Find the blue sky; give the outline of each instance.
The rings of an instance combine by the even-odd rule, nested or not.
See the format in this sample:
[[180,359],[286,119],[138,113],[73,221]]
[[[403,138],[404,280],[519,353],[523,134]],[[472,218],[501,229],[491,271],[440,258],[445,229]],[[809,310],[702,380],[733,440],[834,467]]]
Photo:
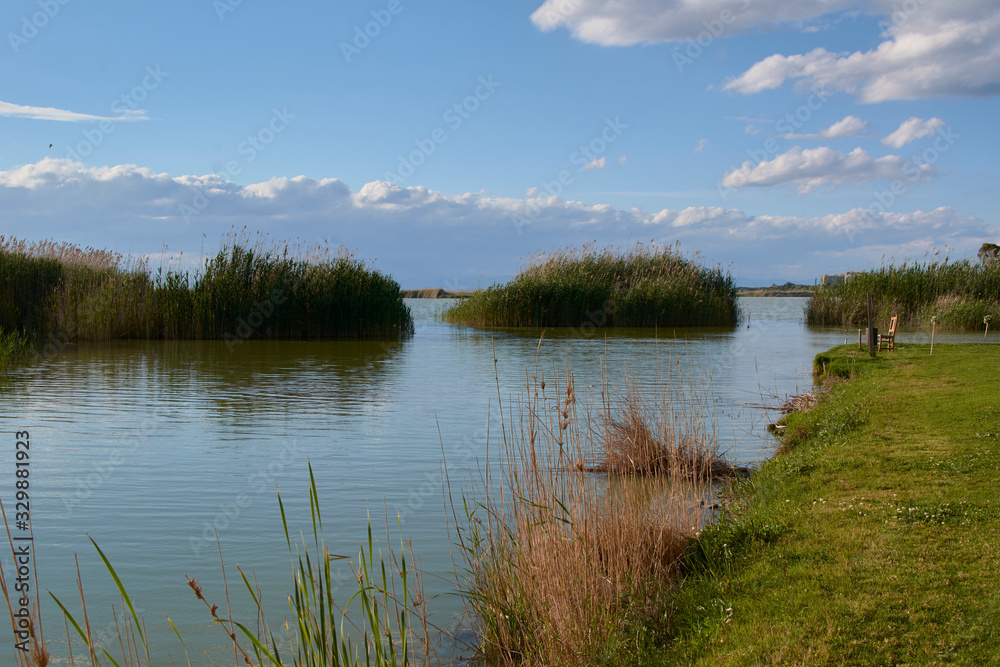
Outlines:
[[266,3],[260,0],[83,3],[79,0],[34,0],[0,5],[0,234],[33,240],[54,239],[150,257],[151,263],[196,262],[234,228],[267,233],[271,238],[342,244],[409,287],[470,288],[509,278],[533,252],[580,244],[680,243],[683,251],[730,268],[741,284],[812,282],[821,274],[868,268],[888,258],[922,260],[929,251],[971,257],[984,241],[1000,242],[996,117],[1000,117],[1000,9],[994,1],[850,0],[511,0],[489,3],[407,0]]

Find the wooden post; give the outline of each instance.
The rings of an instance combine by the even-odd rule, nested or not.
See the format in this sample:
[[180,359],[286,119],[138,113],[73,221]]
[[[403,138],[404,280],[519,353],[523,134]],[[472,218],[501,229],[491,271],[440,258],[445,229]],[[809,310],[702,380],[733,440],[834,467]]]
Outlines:
[[867,308],[868,322],[867,337],[870,355],[873,359],[876,355],[877,339],[877,330],[874,326],[874,311],[873,292],[869,291],[867,294]]

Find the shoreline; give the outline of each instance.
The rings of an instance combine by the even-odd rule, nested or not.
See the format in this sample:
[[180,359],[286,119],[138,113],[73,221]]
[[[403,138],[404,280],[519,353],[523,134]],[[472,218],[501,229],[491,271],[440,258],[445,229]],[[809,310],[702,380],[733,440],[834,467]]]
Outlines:
[[989,663],[1000,649],[991,614],[997,605],[990,590],[1000,568],[995,555],[1000,524],[1000,505],[995,499],[1000,467],[1000,412],[991,399],[1000,393],[1000,379],[980,370],[991,365],[984,355],[1000,362],[1000,349],[972,344],[938,345],[932,358],[927,345],[914,345],[874,358],[850,356],[851,346],[840,346],[818,356],[828,359],[827,373],[849,380],[835,383],[810,411],[790,413],[778,423],[785,426],[779,453],[756,469],[751,479],[732,488],[726,510],[717,523],[704,529],[688,555],[686,580],[678,587],[670,634],[665,649],[669,664],[815,664],[819,662],[886,664],[941,662]]

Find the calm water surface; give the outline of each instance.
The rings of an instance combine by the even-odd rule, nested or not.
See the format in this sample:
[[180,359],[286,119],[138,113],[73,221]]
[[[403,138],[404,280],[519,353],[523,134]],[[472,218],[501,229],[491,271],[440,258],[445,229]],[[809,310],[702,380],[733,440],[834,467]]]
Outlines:
[[[735,329],[578,331],[548,330],[539,348],[540,331],[485,331],[443,324],[436,318],[448,301],[410,300],[417,323],[415,337],[405,342],[246,342],[231,348],[219,342],[127,342],[69,347],[48,363],[19,372],[0,395],[2,429],[9,441],[0,448],[0,490],[12,498],[14,431],[31,431],[31,501],[39,584],[78,610],[73,554],[78,554],[94,635],[111,630],[110,604],[119,605],[111,582],[87,536],[93,537],[111,560],[145,619],[156,664],[184,663],[183,649],[164,618],[169,615],[183,635],[194,665],[227,661],[233,649],[185,584],[185,575],[200,579],[210,601],[226,609],[215,532],[221,542],[235,617],[254,622],[234,565],[255,573],[274,629],[286,613],[292,571],[275,494],[279,488],[294,531],[309,529],[307,461],[311,461],[319,488],[326,539],[333,552],[354,556],[371,520],[384,545],[387,515],[392,545],[408,537],[424,571],[433,622],[443,628],[463,628],[454,579],[441,478],[443,449],[456,496],[485,463],[487,425],[497,426],[497,374],[504,403],[523,394],[527,373],[552,377],[571,367],[582,399],[599,387],[603,356],[611,379],[620,378],[624,363],[645,382],[655,382],[655,367],[682,367],[687,385],[711,392],[711,415],[728,456],[746,464],[767,457],[772,443],[764,428],[777,414],[760,409],[811,387],[811,360],[816,353],[857,336],[856,330],[806,327],[802,316],[805,299],[755,298],[742,301],[750,321]],[[65,656],[65,636],[56,606],[45,602],[43,610],[54,654]],[[928,335],[900,333],[899,339],[927,343]],[[937,335],[938,342],[970,339],[966,336]],[[346,575],[342,595],[353,591]]]

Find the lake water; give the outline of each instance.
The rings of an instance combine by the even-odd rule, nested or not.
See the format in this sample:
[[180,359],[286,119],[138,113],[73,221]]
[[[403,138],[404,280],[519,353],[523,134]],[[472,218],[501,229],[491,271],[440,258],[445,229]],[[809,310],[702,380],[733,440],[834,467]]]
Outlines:
[[[625,362],[644,382],[655,382],[653,367],[681,365],[687,385],[708,391],[722,449],[741,464],[767,458],[773,444],[764,427],[778,415],[760,408],[811,388],[811,363],[815,353],[857,337],[857,330],[806,327],[803,316],[805,299],[756,298],[742,300],[750,321],[734,329],[666,330],[547,330],[539,347],[540,331],[480,330],[440,323],[438,316],[449,301],[410,300],[417,326],[412,340],[391,343],[351,342],[132,342],[71,346],[39,365],[16,372],[1,394],[0,486],[9,520],[13,519],[15,431],[31,431],[31,504],[38,584],[56,595],[74,611],[80,608],[73,555],[78,555],[94,636],[113,630],[109,606],[119,604],[113,585],[87,535],[94,539],[112,562],[145,620],[155,664],[186,664],[180,643],[165,619],[169,615],[183,636],[193,664],[227,663],[233,649],[185,583],[185,575],[201,580],[207,599],[225,609],[216,532],[221,542],[235,618],[255,621],[234,565],[255,573],[273,629],[286,614],[292,571],[275,493],[279,488],[294,531],[309,529],[307,461],[312,463],[322,503],[325,539],[334,553],[356,556],[370,521],[383,545],[387,515],[391,545],[407,537],[420,561],[433,622],[441,628],[465,628],[455,586],[441,479],[443,450],[456,497],[485,464],[487,425],[497,425],[497,384],[506,409],[523,393],[527,375],[539,369],[547,378],[571,368],[579,394],[595,393],[604,357],[613,385]],[[56,664],[65,664],[65,635],[58,608],[46,599],[42,614]],[[899,333],[900,341],[928,342],[928,335]],[[974,336],[938,334],[937,341],[977,340]],[[12,565],[9,554],[2,561],[8,574]],[[354,591],[346,580],[341,595]]]

